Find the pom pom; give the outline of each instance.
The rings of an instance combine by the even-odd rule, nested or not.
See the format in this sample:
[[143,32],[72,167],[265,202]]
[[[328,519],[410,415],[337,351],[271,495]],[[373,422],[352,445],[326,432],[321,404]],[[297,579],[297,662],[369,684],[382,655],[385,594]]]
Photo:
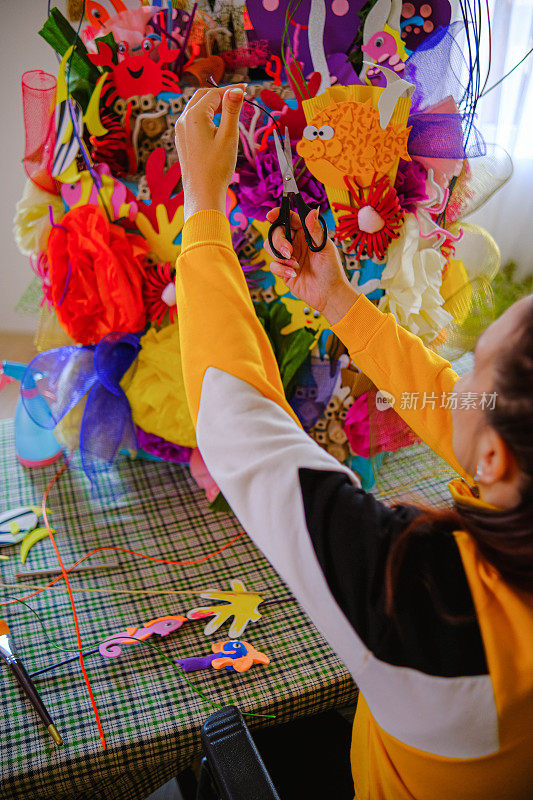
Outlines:
[[358,210],[358,224],[361,231],[371,234],[376,233],[384,227],[385,222],[379,213],[372,208],[372,206],[367,205]]
[[171,267],[170,262],[165,262],[147,270],[146,281],[143,291],[148,320],[161,324],[167,312],[170,312],[170,321],[173,322],[176,317],[176,293],[174,281],[175,271]]
[[55,226],[49,237],[48,246],[49,270],[54,304],[60,324],[75,341],[85,345],[96,343],[112,331],[136,332],[144,329],[146,318],[142,295],[142,287],[145,270],[143,263],[148,248],[146,242],[139,236],[128,234],[118,225],[110,223],[100,208],[92,205],[72,208],[64,217],[61,226]]
[[196,445],[194,424],[189,413],[181,365],[180,344],[179,333],[177,324],[170,324],[158,331],[151,327],[141,339],[142,349],[137,360],[136,370],[126,392],[132,411],[134,423],[142,428],[145,432],[154,434],[176,445],[191,447]]
[[355,251],[356,258],[360,259],[366,249],[367,257],[383,258],[390,242],[399,236],[404,217],[397,195],[386,175],[376,182],[375,174],[368,189],[363,189],[356,183],[354,178],[345,177],[345,183],[350,193],[353,206],[337,203],[333,204],[336,211],[348,212],[339,216],[335,236],[340,240],[354,239],[347,248],[347,252]]

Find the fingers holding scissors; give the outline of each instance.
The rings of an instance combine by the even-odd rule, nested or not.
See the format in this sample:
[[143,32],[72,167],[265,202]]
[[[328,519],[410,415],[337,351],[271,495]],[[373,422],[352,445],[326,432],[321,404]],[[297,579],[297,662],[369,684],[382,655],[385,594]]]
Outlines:
[[[274,228],[272,234],[272,247],[269,241],[265,241],[265,248],[267,252],[275,258],[280,258],[274,253],[274,248],[286,259],[291,258],[293,251],[293,241],[298,231],[302,229],[302,224],[296,212],[290,211],[290,238],[287,237],[284,224]],[[270,210],[267,214],[267,220],[273,224],[277,222],[280,216],[281,209],[279,207]]]
[[[305,255],[305,251],[311,249],[307,240],[309,236],[316,247],[323,246],[324,233],[318,209],[311,209],[302,221],[296,212],[290,211],[290,227],[291,237],[287,238],[284,226],[275,227],[272,232],[272,244],[265,242],[265,250],[276,259],[281,262],[292,257],[298,261],[302,260]],[[276,208],[268,212],[266,219],[274,225],[279,217],[280,210]],[[297,245],[295,253],[295,244]]]

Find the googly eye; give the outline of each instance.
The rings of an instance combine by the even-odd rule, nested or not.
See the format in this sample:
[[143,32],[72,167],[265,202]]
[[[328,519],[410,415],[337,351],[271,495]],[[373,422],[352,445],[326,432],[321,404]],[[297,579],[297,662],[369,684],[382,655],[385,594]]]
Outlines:
[[378,37],[375,41],[374,43],[375,47],[382,47],[384,43],[384,39],[382,37]]
[[117,48],[119,53],[121,54],[125,54],[128,52],[129,48],[128,43],[124,42],[125,41],[120,41],[118,44]]
[[308,139],[309,140],[314,140],[317,138],[318,134],[318,130],[316,126],[310,125],[305,127],[303,134],[304,138]]
[[142,47],[145,52],[149,52],[152,51],[154,44],[152,40],[148,38],[145,38],[142,43]]
[[311,311],[310,307],[306,306],[304,308],[304,314],[306,315],[311,313]]
[[334,130],[331,126],[325,125],[320,127],[318,131],[318,136],[323,140],[331,140],[334,135]]
[[100,19],[101,15],[101,13],[99,10],[95,9],[93,12],[93,14],[96,19]]
[[319,313],[316,309],[313,313],[313,317],[316,319],[318,319],[320,316],[320,311]]

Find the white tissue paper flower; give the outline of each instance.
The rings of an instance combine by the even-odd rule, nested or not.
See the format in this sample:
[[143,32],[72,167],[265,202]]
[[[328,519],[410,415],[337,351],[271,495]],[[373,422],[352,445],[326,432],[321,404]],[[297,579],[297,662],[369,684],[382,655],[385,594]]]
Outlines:
[[399,237],[390,244],[387,253],[387,263],[381,278],[381,287],[385,293],[379,303],[379,309],[385,312],[390,311],[401,325],[421,338],[425,344],[430,343],[444,327],[452,321],[453,317],[442,306],[445,301],[440,292],[442,281],[442,272],[446,260],[439,250],[431,246],[432,239],[422,239],[419,235],[419,224],[414,214],[406,214],[405,221]]
[[49,206],[52,206],[54,222],[59,222],[65,214],[65,210],[61,196],[49,193],[41,189],[28,179],[25,186],[21,200],[17,203],[13,231],[15,240],[20,251],[24,255],[31,255],[34,251],[38,252],[45,249],[48,236],[51,229],[49,214]]

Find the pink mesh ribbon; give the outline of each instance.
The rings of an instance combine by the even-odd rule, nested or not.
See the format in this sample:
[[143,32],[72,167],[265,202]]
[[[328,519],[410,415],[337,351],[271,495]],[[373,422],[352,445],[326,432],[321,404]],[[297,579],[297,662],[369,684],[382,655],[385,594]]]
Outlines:
[[25,148],[23,162],[26,173],[33,183],[42,189],[51,193],[58,194],[57,184],[52,175],[52,166],[56,135],[55,126],[55,114],[56,78],[41,70],[32,70],[24,73],[22,77],[22,89],[23,111],[25,134]]

